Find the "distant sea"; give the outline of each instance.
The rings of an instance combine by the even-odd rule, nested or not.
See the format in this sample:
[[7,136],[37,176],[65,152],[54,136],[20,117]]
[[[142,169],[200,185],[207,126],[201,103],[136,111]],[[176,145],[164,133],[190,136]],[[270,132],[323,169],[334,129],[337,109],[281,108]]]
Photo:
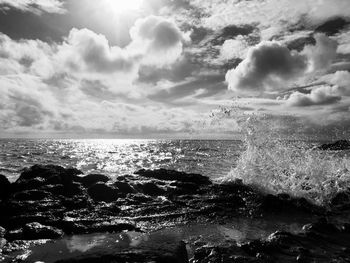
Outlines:
[[0,173],[8,177],[10,181],[14,181],[25,167],[29,167],[35,164],[49,164],[60,165],[64,167],[74,167],[81,170],[86,174],[91,173],[100,173],[108,175],[112,177],[132,173],[140,169],[151,169],[162,168],[173,169],[186,172],[199,173],[214,178],[225,176],[235,164],[243,150],[243,143],[239,141],[221,140],[153,140],[99,139],[66,139],[62,140],[52,139],[0,139]]

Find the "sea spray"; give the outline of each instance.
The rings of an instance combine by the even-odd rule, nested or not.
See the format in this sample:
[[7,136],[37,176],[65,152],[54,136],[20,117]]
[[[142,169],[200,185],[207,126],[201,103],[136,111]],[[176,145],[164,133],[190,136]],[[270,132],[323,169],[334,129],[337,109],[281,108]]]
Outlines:
[[[319,205],[329,205],[330,201],[337,193],[348,190],[350,186],[350,159],[346,152],[341,153],[317,150],[312,142],[298,139],[297,129],[288,131],[288,135],[282,132],[283,124],[268,116],[256,114],[250,115],[239,113],[236,118],[236,122],[240,128],[240,132],[245,146],[236,164],[226,176],[220,179],[223,181],[233,181],[239,178],[243,183],[253,185],[264,191],[275,194],[282,193],[287,193],[295,197],[303,197]],[[235,117],[231,112],[230,110],[231,117]]]

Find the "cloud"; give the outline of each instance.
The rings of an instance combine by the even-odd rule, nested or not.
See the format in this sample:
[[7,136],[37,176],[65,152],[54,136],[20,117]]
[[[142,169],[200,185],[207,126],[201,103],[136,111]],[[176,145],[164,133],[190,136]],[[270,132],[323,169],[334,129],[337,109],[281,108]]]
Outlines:
[[305,70],[307,65],[305,57],[295,52],[291,52],[287,47],[281,45],[276,42],[263,42],[249,50],[246,58],[234,69],[228,71],[226,75],[226,80],[229,84],[229,89],[236,91],[248,91],[252,92],[261,91],[267,88],[277,80],[288,80],[298,75]]
[[224,60],[229,60],[235,58],[242,58],[242,59],[246,57],[248,50],[250,46],[248,42],[246,37],[240,35],[233,39],[226,40],[223,44],[220,51],[220,58]]
[[183,33],[175,23],[158,16],[150,16],[143,19],[140,19],[136,21],[134,26],[130,30],[130,34],[132,41],[126,49],[132,52],[141,52],[143,55],[142,62],[143,64],[163,66],[175,62],[181,55],[183,48],[183,43],[189,41],[189,34]]
[[116,71],[130,71],[134,63],[139,59],[139,55],[130,54],[118,46],[110,46],[108,41],[104,35],[94,33],[93,31],[86,29],[81,29],[79,30],[74,28],[70,32],[64,43],[58,47],[58,52],[56,56],[58,60],[63,60],[65,65],[71,70],[104,73],[110,73]]
[[308,94],[297,92],[292,93],[288,99],[286,100],[287,105],[297,107],[305,107],[317,105],[327,105],[336,103],[340,101],[341,99],[341,95],[340,97],[339,92],[336,87],[322,86],[315,89],[311,90],[312,91]]
[[18,9],[25,12],[31,12],[36,14],[40,14],[44,12],[49,13],[57,13],[61,14],[65,12],[65,10],[63,6],[63,2],[59,0],[6,0],[0,0],[0,10],[4,10],[6,11],[7,9],[12,8]]
[[314,73],[319,70],[326,71],[336,56],[337,42],[329,38],[323,34],[315,34],[316,45],[307,45],[300,53],[293,50],[289,50],[286,46],[274,41],[262,42],[249,50],[246,58],[234,69],[229,70],[226,75],[226,80],[229,85],[229,89],[239,92],[246,93],[257,93],[269,90],[287,88],[286,83],[291,80],[294,80],[300,77],[305,73]]
[[330,38],[323,34],[319,33],[314,35],[316,41],[316,45],[310,45],[306,46],[302,52],[304,54],[308,57],[309,61],[309,71],[326,70],[330,66],[332,61],[335,59],[338,45],[336,41]]

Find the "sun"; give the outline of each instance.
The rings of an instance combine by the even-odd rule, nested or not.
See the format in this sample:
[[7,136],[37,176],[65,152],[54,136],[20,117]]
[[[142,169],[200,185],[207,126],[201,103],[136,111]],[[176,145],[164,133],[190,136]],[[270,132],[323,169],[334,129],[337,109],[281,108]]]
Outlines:
[[106,0],[107,8],[109,8],[115,12],[116,13],[122,13],[128,11],[136,11],[140,9],[142,4],[143,0]]

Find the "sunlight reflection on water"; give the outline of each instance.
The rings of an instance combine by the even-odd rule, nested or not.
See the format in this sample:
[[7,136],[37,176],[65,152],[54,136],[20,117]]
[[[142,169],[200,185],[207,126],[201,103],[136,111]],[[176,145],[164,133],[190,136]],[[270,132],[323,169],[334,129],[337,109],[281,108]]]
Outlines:
[[149,169],[161,168],[174,169],[182,171],[200,173],[212,177],[218,177],[228,173],[240,154],[241,150],[241,143],[237,141],[203,140],[136,140],[114,139],[72,140],[8,140],[2,139],[0,142],[0,173],[7,175],[13,181],[18,175],[23,167],[28,167],[34,164],[51,164],[76,167],[86,173],[104,173],[112,176],[132,173],[142,168]]

